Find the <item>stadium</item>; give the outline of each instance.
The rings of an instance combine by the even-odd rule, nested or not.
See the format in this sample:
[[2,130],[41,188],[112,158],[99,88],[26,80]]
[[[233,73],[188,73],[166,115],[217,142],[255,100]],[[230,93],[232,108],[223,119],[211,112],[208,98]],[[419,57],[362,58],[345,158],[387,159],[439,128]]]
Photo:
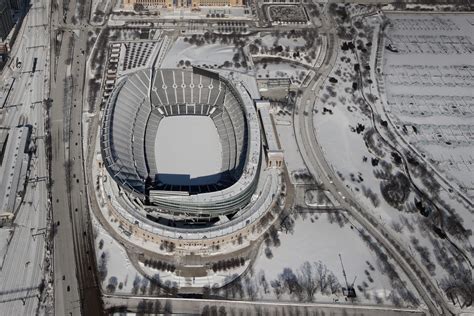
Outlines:
[[259,181],[262,168],[262,138],[258,116],[253,100],[243,85],[233,83],[219,74],[196,68],[191,70],[173,69],[153,69],[141,70],[123,77],[118,81],[105,107],[102,122],[100,144],[103,164],[109,176],[117,186],[117,194],[130,222],[138,221],[153,227],[169,227],[202,228],[227,222],[248,211],[256,195],[257,188],[265,186],[263,181]]

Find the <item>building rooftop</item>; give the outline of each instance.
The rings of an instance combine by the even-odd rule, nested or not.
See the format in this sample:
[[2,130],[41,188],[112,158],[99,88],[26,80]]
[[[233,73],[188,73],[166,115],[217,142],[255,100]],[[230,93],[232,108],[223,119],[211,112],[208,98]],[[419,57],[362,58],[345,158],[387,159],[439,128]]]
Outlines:
[[277,141],[275,132],[269,110],[270,110],[270,101],[265,101],[259,100],[255,102],[259,112],[262,123],[264,129],[264,133],[267,147],[267,150],[273,152],[277,152],[281,151],[280,147]]

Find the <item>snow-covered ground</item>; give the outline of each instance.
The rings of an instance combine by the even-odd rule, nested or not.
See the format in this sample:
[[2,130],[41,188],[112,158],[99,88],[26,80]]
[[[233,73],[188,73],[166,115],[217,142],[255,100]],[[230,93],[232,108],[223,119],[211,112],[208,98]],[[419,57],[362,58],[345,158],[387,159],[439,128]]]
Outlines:
[[[168,8],[152,7],[139,13],[142,15],[158,15],[162,18],[170,20],[181,19],[205,19],[214,18],[218,22],[223,16],[226,19],[237,19],[241,20],[246,19],[251,20],[254,18],[251,12],[251,10],[246,7],[210,7],[202,6],[197,10],[194,8]],[[137,19],[132,15],[122,15],[122,13],[131,13],[134,8],[125,8],[122,1],[116,1],[115,6],[113,11],[123,19]]]
[[[189,61],[190,65],[201,66],[207,65],[216,68],[223,65],[226,61],[232,63],[232,59],[237,50],[234,45],[216,43],[212,44],[205,44],[201,46],[194,45],[185,41],[183,37],[179,37],[169,50],[162,63],[162,68],[174,68],[184,66],[186,64],[180,64],[180,60],[184,62]],[[230,66],[224,68],[230,68]]]
[[[43,291],[47,285],[45,281],[45,256],[49,255],[45,249],[46,205],[45,183],[41,182],[39,186],[33,187],[29,183],[25,197],[25,201],[19,209],[14,222],[13,234],[8,245],[6,243],[9,233],[6,227],[0,229],[0,277],[0,293],[2,293],[0,301],[0,315],[30,315],[35,313],[39,307],[38,297]],[[31,203],[28,201],[36,201]]]
[[[407,301],[400,302],[398,291],[394,289],[381,261],[360,236],[358,231],[360,228],[347,221],[340,213],[302,213],[294,219],[293,229],[287,232],[281,232],[277,235],[281,245],[275,246],[270,246],[270,253],[263,246],[252,268],[254,277],[258,281],[263,275],[269,284],[278,278],[285,268],[289,268],[298,275],[304,262],[317,263],[327,268],[326,277],[331,274],[337,279],[337,283],[342,287],[346,287],[339,255],[341,255],[349,284],[353,283],[357,294],[356,302],[366,304],[384,304],[391,305],[395,302],[407,306],[414,306]],[[339,290],[333,294],[329,293],[322,294],[319,289],[315,296],[315,301],[322,302],[344,301],[344,297]],[[265,294],[259,286],[259,295],[267,299],[276,299],[271,285],[270,292]],[[414,289],[409,285],[401,290],[403,291],[407,289],[415,295]],[[287,293],[280,298],[286,300],[292,299]],[[402,279],[406,281],[404,275],[398,271]]]
[[331,199],[332,195],[329,191],[319,190],[307,190],[304,195],[305,203],[308,207],[330,207],[334,206],[333,199]]
[[177,116],[175,117],[167,117],[161,121],[157,131],[155,147],[156,166],[160,181],[169,184],[201,184],[216,183],[220,178],[220,173],[222,166],[222,148],[216,126],[210,117],[204,116]]
[[274,46],[281,45],[286,48],[287,46],[291,52],[297,49],[303,49],[306,43],[306,39],[299,37],[295,38],[291,38],[283,36],[276,36],[270,35],[269,34],[261,37],[261,39],[263,46],[268,48],[269,47]]
[[[49,22],[50,2],[32,2],[22,24],[19,34],[10,53],[12,59],[22,60],[24,69],[30,69],[36,56],[38,60],[37,70],[44,70],[31,74],[26,74],[18,69],[13,72],[5,71],[0,78],[0,82],[7,82],[9,77],[16,77],[5,105],[8,110],[2,113],[2,127],[8,128],[28,124],[31,128],[31,138],[30,145],[35,147],[34,154],[29,148],[25,149],[31,157],[28,168],[28,180],[22,188],[10,187],[10,195],[16,196],[17,205],[13,208],[1,209],[0,213],[11,212],[15,214],[11,229],[4,227],[0,228],[0,315],[30,315],[51,313],[52,289],[51,256],[47,243],[53,237],[48,234],[50,224],[48,220],[49,208],[46,179],[48,175],[45,151],[45,142],[39,139],[46,134],[44,127],[45,117],[44,107],[40,105],[48,97],[47,88],[49,84],[48,71],[43,71],[49,68],[49,37],[43,26]],[[3,161],[7,160],[9,155],[17,155],[12,150],[4,154]],[[7,182],[6,177],[1,176],[0,181]],[[37,103],[40,106],[30,106]],[[15,167],[15,173],[20,171]]]
[[260,36],[252,37],[249,46],[249,50],[253,58],[277,57],[288,61],[297,63],[308,66],[314,65],[317,58],[321,52],[322,42],[322,38],[318,36],[318,34],[311,31],[292,31],[282,33],[278,32],[266,33],[261,33]]
[[303,179],[298,178],[297,174],[310,174],[301,156],[297,143],[294,131],[291,115],[286,114],[285,109],[279,109],[274,115],[274,117],[277,135],[285,156],[285,164],[289,172],[292,183],[296,184],[300,183],[300,184],[304,183]]
[[113,287],[106,288],[113,283],[114,293],[131,293],[134,281],[138,278],[141,280],[141,275],[134,267],[130,261],[125,250],[115,239],[111,237],[99,223],[95,217],[91,215],[93,224],[95,237],[95,248],[101,284],[104,291],[109,291]]
[[229,269],[217,271],[207,270],[205,276],[182,276],[174,272],[156,269],[139,262],[140,266],[147,275],[151,276],[155,279],[159,279],[161,283],[168,287],[175,285],[179,288],[185,287],[189,288],[194,287],[200,288],[205,287],[218,287],[226,285],[242,274],[249,266],[249,261],[247,260],[243,265]]
[[[320,45],[316,44],[316,39],[312,39],[312,42],[308,44],[307,39],[309,35],[305,33],[306,38],[301,34],[291,36],[283,34],[277,36],[268,34],[263,36],[258,35],[245,38],[235,43],[230,40],[207,33],[203,35],[182,36],[177,38],[168,51],[161,64],[162,68],[188,67],[192,65],[218,69],[225,69],[246,72],[247,67],[255,71],[257,79],[280,79],[284,78],[291,79],[292,83],[298,86],[305,80],[309,73],[308,65],[312,65],[317,59],[320,49]],[[255,47],[262,47],[257,53]],[[276,47],[281,47],[278,53]]]
[[[409,3],[403,3],[405,10],[418,11],[444,11],[442,12],[451,11],[455,11],[460,10],[459,5],[457,4],[437,4],[435,5],[431,4]],[[385,4],[380,8],[384,11],[396,11],[396,7],[392,4],[391,3],[389,4]]]
[[[446,189],[438,190],[439,203],[447,204],[442,208],[450,211],[442,214],[444,223],[440,224],[440,213],[432,212],[424,215],[417,202],[421,198],[409,183],[404,169],[391,148],[386,145],[375,131],[372,123],[370,110],[362,98],[355,71],[357,61],[355,52],[364,57],[363,49],[370,51],[372,43],[377,43],[376,32],[369,32],[363,36],[355,39],[356,46],[353,50],[340,48],[336,64],[317,96],[314,109],[314,124],[318,141],[328,161],[338,176],[352,193],[361,206],[372,213],[386,229],[391,231],[439,284],[444,289],[448,283],[466,282],[459,279],[468,274],[469,269],[463,256],[472,257],[468,254],[472,244],[472,234],[469,230],[472,226],[472,211],[454,194],[450,194]],[[437,185],[411,165],[411,175],[417,185],[431,194],[435,194],[429,185]],[[372,53],[370,60],[362,58],[360,66],[367,87],[375,87],[374,71],[366,67],[374,65]],[[412,74],[400,81],[416,78],[420,83],[419,91],[423,91],[421,82],[427,82],[436,76],[428,73],[421,75],[422,71],[416,73],[411,67]],[[442,226],[462,252],[457,251],[447,240],[440,238],[432,227]],[[380,96],[369,96],[377,90],[372,89],[365,92],[375,108],[379,107]],[[364,20],[365,26],[369,26],[374,30],[379,22],[375,16]],[[400,193],[397,197],[397,201],[388,201],[385,194],[390,190]],[[422,59],[409,60],[413,66]],[[450,229],[459,223],[463,226],[454,229]],[[390,185],[398,185],[397,189],[390,189]],[[408,112],[407,117],[416,117]]]
[[[472,246],[474,239],[472,232],[473,222],[474,171],[473,138],[474,123],[471,108],[474,103],[474,96],[472,88],[474,81],[474,57],[472,25],[473,14],[449,15],[405,15],[393,14],[388,16],[391,22],[384,43],[393,45],[383,51],[383,83],[380,90],[386,92],[382,96],[385,112],[397,135],[405,141],[411,149],[423,157],[437,172],[435,177],[423,173],[423,168],[411,167],[417,184],[422,187],[437,200],[441,210],[426,219],[419,216],[412,216],[421,233],[410,237],[410,250],[416,252],[423,264],[437,280],[443,289],[463,287],[467,284],[473,285],[472,273],[468,261],[472,261]],[[447,241],[433,233],[432,226],[441,227],[451,240]],[[413,234],[413,225],[401,225],[400,233],[407,228]],[[471,201],[470,205],[461,199],[461,196]],[[442,223],[438,217],[439,213],[443,214]],[[453,188],[445,186],[448,182]],[[443,186],[437,185],[434,179]]]
[[[90,14],[93,21],[94,22],[101,22],[103,21],[104,13],[108,10],[106,9],[111,9],[111,5],[112,5],[110,0],[93,0],[92,2]],[[98,15],[97,16],[97,17],[94,16]]]
[[391,25],[388,29],[386,44],[392,44],[398,52],[384,51],[384,62],[383,69],[387,99],[387,112],[402,134],[415,148],[426,156],[451,180],[457,181],[461,190],[474,199],[474,113],[472,109],[474,102],[474,46],[474,35],[472,23],[474,15],[435,15],[423,14],[403,16],[396,14],[388,15]]
[[9,242],[13,233],[13,229],[8,227],[4,227],[0,228],[0,268],[2,267],[4,258],[7,252]]
[[274,62],[256,63],[255,67],[257,74],[257,79],[276,79],[287,78],[291,80],[294,84],[300,85],[303,81],[308,73],[308,70],[304,67],[295,63],[288,63],[283,61],[278,63]]

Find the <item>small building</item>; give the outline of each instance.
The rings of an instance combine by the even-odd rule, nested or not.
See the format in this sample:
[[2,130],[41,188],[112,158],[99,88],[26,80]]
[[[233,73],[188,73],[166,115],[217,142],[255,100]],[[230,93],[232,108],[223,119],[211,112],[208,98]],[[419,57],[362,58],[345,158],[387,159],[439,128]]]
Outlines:
[[14,215],[13,213],[9,212],[0,212],[0,227],[7,226],[5,225],[10,225],[13,223]]
[[280,147],[279,143],[277,139],[275,128],[270,113],[270,101],[256,100],[255,104],[259,114],[261,123],[264,133],[264,147],[266,155],[267,166],[270,168],[279,168],[283,167],[284,154]]
[[14,128],[1,130],[0,139],[0,200],[0,209],[3,212],[15,213],[15,212],[22,200],[27,179],[27,173],[29,166],[30,157],[29,150],[30,126],[20,126]]

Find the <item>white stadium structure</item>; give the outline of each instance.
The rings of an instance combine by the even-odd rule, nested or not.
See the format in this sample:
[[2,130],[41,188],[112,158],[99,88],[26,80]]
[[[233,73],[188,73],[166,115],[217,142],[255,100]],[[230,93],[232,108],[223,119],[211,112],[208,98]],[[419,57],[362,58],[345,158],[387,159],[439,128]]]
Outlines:
[[[196,72],[181,70],[158,70],[154,72],[146,70],[137,72],[121,81],[116,88],[108,104],[103,121],[102,138],[102,146],[104,161],[110,175],[128,192],[152,206],[164,216],[170,214],[174,216],[185,215],[186,219],[193,217],[214,217],[235,213],[247,204],[255,190],[260,166],[261,136],[255,109],[251,99],[243,99],[231,85],[218,76],[213,78]],[[192,179],[189,174],[180,173],[163,175],[158,173],[160,152],[169,150],[168,146],[156,148],[158,130],[165,120],[175,116],[202,116],[211,118],[219,135],[221,151],[221,164],[219,172],[213,175],[206,175]],[[182,154],[192,165],[195,153],[183,151]],[[189,127],[177,132],[183,134],[199,132]],[[169,166],[174,161],[162,161]],[[207,132],[202,138],[209,137]],[[177,146],[170,141],[170,146]],[[194,168],[199,169],[197,162]]]
[[266,229],[260,222],[273,207],[280,196],[282,186],[281,180],[282,153],[279,149],[266,102],[254,101],[244,84],[229,77],[198,68],[188,69],[152,69],[140,70],[119,78],[103,110],[100,140],[101,154],[97,176],[100,189],[98,198],[117,224],[115,230],[128,236],[134,236],[154,243],[173,242],[178,253],[209,254],[214,245],[244,239],[241,248],[256,238]]

